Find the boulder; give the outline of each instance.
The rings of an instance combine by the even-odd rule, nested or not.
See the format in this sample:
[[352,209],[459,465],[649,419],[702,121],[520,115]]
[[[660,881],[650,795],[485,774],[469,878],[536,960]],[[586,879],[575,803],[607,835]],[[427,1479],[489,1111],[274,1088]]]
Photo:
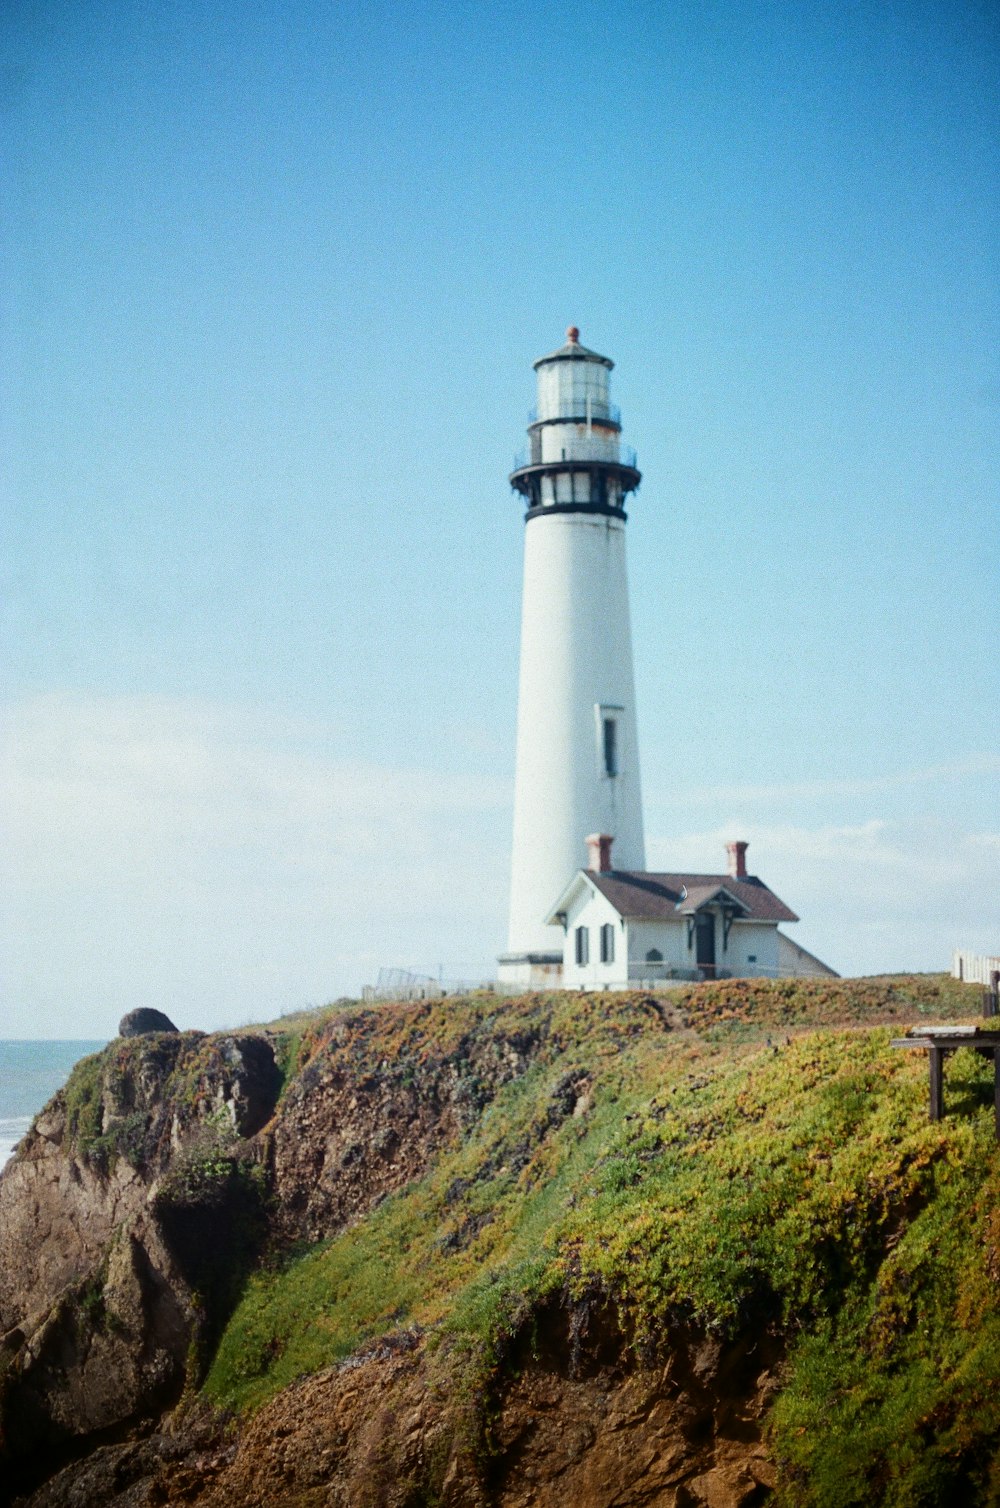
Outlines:
[[127,1038],[153,1033],[178,1033],[178,1029],[164,1013],[152,1008],[139,1008],[127,1013],[120,1022],[118,1030],[119,1036]]

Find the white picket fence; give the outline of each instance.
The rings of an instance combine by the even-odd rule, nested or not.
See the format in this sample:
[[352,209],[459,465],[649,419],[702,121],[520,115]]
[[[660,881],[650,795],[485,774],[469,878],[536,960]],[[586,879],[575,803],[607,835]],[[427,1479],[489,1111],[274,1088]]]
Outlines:
[[954,950],[952,958],[952,976],[965,981],[989,985],[991,973],[995,971],[1000,972],[1000,956],[981,955],[963,950]]

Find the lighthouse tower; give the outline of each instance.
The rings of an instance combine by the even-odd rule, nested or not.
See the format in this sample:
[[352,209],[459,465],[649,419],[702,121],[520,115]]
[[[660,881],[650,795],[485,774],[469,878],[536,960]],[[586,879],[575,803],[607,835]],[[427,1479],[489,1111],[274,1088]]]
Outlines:
[[621,450],[619,413],[609,402],[609,375],[614,362],[580,344],[578,328],[572,326],[565,345],[536,361],[537,407],[529,425],[529,449],[518,461],[509,481],[527,503],[525,540],[514,824],[508,950],[499,957],[500,982],[527,985],[558,981],[564,935],[543,920],[574,872],[587,864],[586,837],[597,832],[613,836],[615,869],[644,870],[645,861],[625,552],[626,497],[640,485],[634,453]]

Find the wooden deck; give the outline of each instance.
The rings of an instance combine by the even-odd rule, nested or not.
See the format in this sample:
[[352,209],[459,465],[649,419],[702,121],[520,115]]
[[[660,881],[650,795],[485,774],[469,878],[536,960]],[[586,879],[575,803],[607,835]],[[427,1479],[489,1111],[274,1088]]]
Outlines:
[[996,1137],[1000,1143],[1000,1029],[972,1024],[944,1024],[932,1026],[920,1026],[911,1029],[904,1038],[893,1039],[891,1046],[899,1048],[918,1048],[928,1051],[930,1100],[929,1117],[932,1122],[940,1120],[944,1114],[943,1072],[945,1058],[960,1047],[971,1047],[982,1055],[994,1058],[994,1100]]

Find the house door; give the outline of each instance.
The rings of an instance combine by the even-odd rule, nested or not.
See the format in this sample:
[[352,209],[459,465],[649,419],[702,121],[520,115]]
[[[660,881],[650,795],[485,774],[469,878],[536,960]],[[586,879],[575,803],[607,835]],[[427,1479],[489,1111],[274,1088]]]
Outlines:
[[704,972],[707,977],[713,977],[715,969],[715,914],[698,915],[696,922],[696,963]]

